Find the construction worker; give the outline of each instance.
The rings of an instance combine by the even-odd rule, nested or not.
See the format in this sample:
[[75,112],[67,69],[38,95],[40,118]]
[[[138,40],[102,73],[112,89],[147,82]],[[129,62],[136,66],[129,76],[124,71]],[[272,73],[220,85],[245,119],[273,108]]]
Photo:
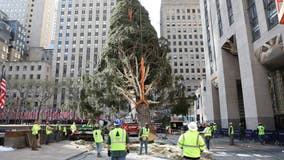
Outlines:
[[73,123],[70,127],[70,129],[72,133],[71,132],[72,135],[76,133],[77,129],[76,124],[74,121]]
[[148,148],[148,139],[150,131],[149,124],[147,123],[145,123],[145,128],[144,126],[141,130],[140,128],[139,134],[140,146],[140,150],[139,155],[143,154],[142,153],[143,145],[144,143],[145,150],[145,154],[148,154],[147,150]]
[[217,133],[217,129],[218,129],[217,125],[214,121],[213,126],[212,137],[215,138]]
[[38,133],[37,144],[37,148],[41,148],[40,139],[41,141],[40,137],[41,133],[40,134],[41,130],[41,128],[39,120],[37,124],[39,129]]
[[48,145],[50,140],[50,138],[53,132],[53,128],[51,127],[49,122],[47,120],[46,125],[46,143],[44,144]]
[[63,128],[63,135],[66,139],[67,135],[67,127],[65,125]]
[[265,143],[264,137],[265,135],[265,128],[261,122],[260,121],[257,127],[257,132],[259,141],[263,146]]
[[93,133],[93,137],[96,144],[97,156],[98,158],[102,157],[101,155],[102,147],[103,139],[103,135],[102,131],[99,126],[98,124],[95,124]]
[[32,150],[36,150],[34,151],[38,150],[37,148],[37,144],[40,128],[41,130],[39,123],[38,125],[38,121],[35,121],[33,126],[32,127]]
[[71,140],[75,140],[75,135],[77,131],[76,123],[74,121],[73,123],[70,127],[71,133],[71,138],[70,136]]
[[230,145],[234,145],[234,128],[232,122],[229,123],[228,131],[228,135],[230,139]]
[[212,125],[206,124],[206,128],[204,129],[204,133],[205,141],[208,151],[210,148],[210,140],[212,136],[212,133],[213,129]]
[[127,134],[126,130],[122,129],[121,126],[122,122],[118,119],[114,121],[114,125],[115,127],[114,129],[110,131],[107,143],[108,156],[111,157],[112,160],[125,160],[126,158],[126,154],[129,153],[129,148],[130,148],[128,135]]
[[54,131],[55,135],[55,140],[56,142],[60,141],[60,139],[62,131],[62,127],[59,120],[58,122],[57,120],[57,123],[55,127],[55,133]]
[[201,153],[205,150],[205,146],[203,138],[200,136],[198,131],[197,130],[197,126],[196,122],[190,122],[188,125],[188,131],[187,131],[179,137],[178,144],[178,145],[183,151],[183,159],[200,159],[201,155]]

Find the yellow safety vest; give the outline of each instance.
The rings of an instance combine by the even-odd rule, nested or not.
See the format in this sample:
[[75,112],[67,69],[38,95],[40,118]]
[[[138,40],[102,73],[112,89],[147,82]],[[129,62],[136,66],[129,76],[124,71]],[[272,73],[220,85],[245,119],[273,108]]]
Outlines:
[[211,137],[212,135],[212,131],[211,127],[206,127],[206,130],[204,136],[207,137]]
[[52,134],[52,128],[48,125],[46,125],[46,135],[48,135]]
[[228,130],[228,135],[231,136],[229,135],[234,135],[234,130],[233,126],[230,126]]
[[56,124],[58,125],[56,125],[56,130],[61,131],[62,129],[61,125]]
[[150,132],[150,131],[149,127],[148,129],[144,127],[142,129],[142,133],[141,137],[148,137]]
[[76,129],[77,131],[76,125],[72,124],[70,127],[72,134]]
[[125,130],[121,128],[116,128],[112,130],[109,134],[111,143],[110,148],[111,151],[125,151],[126,149],[126,134],[127,134]]
[[204,149],[205,151],[205,144],[203,138],[200,136],[198,131],[187,131],[186,133],[182,134],[179,138],[178,142],[178,146],[183,149],[183,156],[185,156],[191,158],[199,158],[201,155],[201,153]]
[[64,126],[63,131],[63,132],[66,137],[67,133],[67,129],[66,126]]
[[102,143],[103,142],[103,138],[101,134],[102,133],[100,129],[96,129],[98,130],[94,130],[93,133],[93,137],[95,142],[98,143]]
[[41,125],[35,124],[34,124],[32,128],[32,133],[33,135],[37,135],[39,130],[41,129],[40,126]]
[[259,126],[257,127],[258,131],[258,135],[262,136],[265,135],[265,130],[264,126]]

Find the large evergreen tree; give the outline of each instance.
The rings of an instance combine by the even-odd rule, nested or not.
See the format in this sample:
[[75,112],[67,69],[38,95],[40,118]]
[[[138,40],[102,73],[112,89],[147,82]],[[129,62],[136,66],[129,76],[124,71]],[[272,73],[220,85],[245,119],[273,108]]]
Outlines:
[[[105,46],[102,55],[99,69],[93,78],[91,85],[87,89],[93,88],[92,93],[97,102],[96,105],[101,105],[103,104],[110,107],[122,105],[125,100],[130,104],[136,105],[141,98],[142,94],[140,64],[142,57],[145,59],[145,96],[149,104],[161,102],[166,99],[165,95],[167,88],[171,86],[172,80],[171,73],[171,69],[165,54],[169,53],[168,43],[164,38],[158,39],[157,34],[150,22],[148,13],[138,0],[117,0],[117,3],[110,20],[110,26]],[[138,118],[140,125],[144,125],[145,122],[150,122],[150,118],[149,105],[143,104],[137,108]]]

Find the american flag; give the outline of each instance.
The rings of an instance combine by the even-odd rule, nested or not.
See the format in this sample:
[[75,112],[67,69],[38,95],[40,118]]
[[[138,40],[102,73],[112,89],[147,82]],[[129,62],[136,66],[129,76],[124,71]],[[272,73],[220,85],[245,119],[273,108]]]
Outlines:
[[5,104],[6,90],[6,86],[5,73],[4,66],[2,69],[2,77],[0,81],[0,108],[3,109],[5,108]]

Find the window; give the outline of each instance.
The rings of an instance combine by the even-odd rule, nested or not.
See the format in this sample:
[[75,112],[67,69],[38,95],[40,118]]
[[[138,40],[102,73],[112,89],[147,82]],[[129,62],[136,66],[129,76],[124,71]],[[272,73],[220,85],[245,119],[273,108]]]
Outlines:
[[264,4],[264,7],[266,15],[268,30],[272,29],[272,28],[278,24],[278,18],[277,11],[276,7],[275,0],[263,0]]
[[32,64],[31,69],[32,72],[34,70],[34,66]]
[[256,9],[255,0],[248,0],[248,15],[251,29],[252,35],[252,40],[254,41],[260,38],[260,28],[258,22],[257,12]]
[[233,24],[234,20],[233,15],[232,3],[231,0],[227,0],[227,9],[228,13],[229,23],[230,25]]
[[220,4],[219,0],[216,0],[217,15],[218,19],[219,34],[220,38],[223,34],[223,30],[222,21],[221,17]]
[[39,73],[37,76],[38,81],[41,77],[41,75]]
[[16,67],[16,71],[19,71],[19,68],[21,67],[17,66]]
[[42,66],[40,65],[38,65],[38,71],[41,71]]

